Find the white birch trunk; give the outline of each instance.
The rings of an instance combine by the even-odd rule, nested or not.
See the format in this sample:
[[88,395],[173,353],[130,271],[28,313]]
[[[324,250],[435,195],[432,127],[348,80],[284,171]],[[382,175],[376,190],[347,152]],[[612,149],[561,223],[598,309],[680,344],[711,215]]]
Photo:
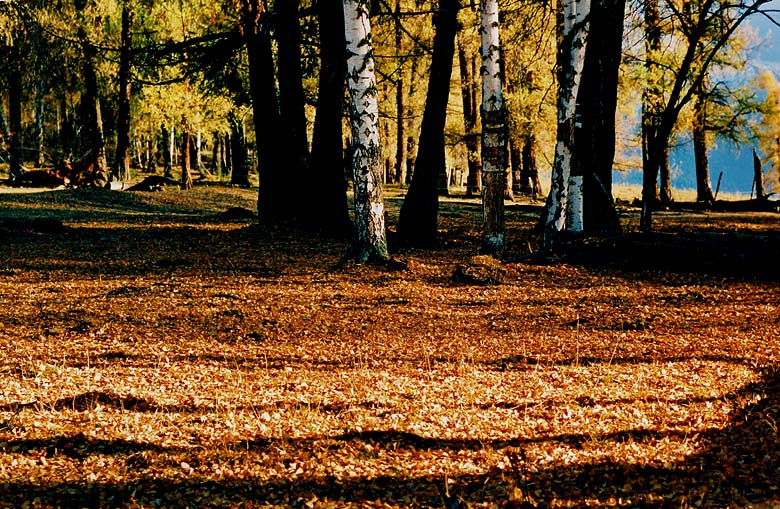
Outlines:
[[347,51],[347,82],[352,140],[354,150],[352,161],[354,192],[354,204],[357,239],[356,251],[357,259],[362,262],[384,260],[388,258],[385,227],[382,181],[383,175],[379,127],[379,117],[371,31],[369,19],[369,4],[367,0],[343,0]]
[[483,223],[482,252],[497,255],[504,250],[504,194],[506,182],[507,146],[506,112],[503,97],[500,60],[499,17],[498,0],[482,0],[481,5],[482,102],[481,108],[482,122],[482,177]]
[[558,91],[558,121],[557,140],[551,182],[550,196],[545,224],[544,247],[549,250],[558,234],[565,229],[572,231],[582,231],[582,207],[569,211],[570,193],[578,193],[572,200],[580,206],[582,202],[582,189],[581,180],[574,180],[580,184],[570,188],[570,182],[573,146],[573,139],[577,94],[584,60],[589,24],[590,0],[561,0],[560,14],[562,18],[559,23],[561,30],[558,53],[559,76]]

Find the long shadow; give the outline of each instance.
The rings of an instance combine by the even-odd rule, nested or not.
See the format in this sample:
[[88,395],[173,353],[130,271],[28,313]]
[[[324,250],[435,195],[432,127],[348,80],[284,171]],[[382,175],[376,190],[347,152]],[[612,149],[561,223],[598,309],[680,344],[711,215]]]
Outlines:
[[[704,430],[700,435],[701,451],[678,462],[665,464],[643,464],[617,459],[578,464],[555,464],[525,471],[522,488],[533,495],[538,508],[569,501],[579,506],[599,502],[606,505],[619,499],[629,506],[638,508],[719,507],[745,507],[755,503],[770,508],[780,504],[780,439],[777,426],[780,421],[780,369],[766,368],[761,382],[744,387],[744,392],[754,394],[755,402],[734,412],[727,428]],[[34,500],[43,506],[122,507],[135,504],[171,507],[231,507],[242,504],[272,504],[297,507],[314,498],[358,503],[378,501],[402,506],[441,507],[436,487],[441,478],[400,471],[396,475],[338,477],[317,475],[289,476],[266,480],[250,477],[215,481],[201,478],[144,478],[126,481],[97,482],[73,481],[41,483],[20,479],[0,482],[0,505],[12,507]],[[398,431],[368,431],[341,435],[321,440],[368,442],[378,447],[411,449],[477,450],[487,447],[523,447],[529,443],[521,438],[490,443],[467,440],[441,440]],[[472,502],[506,502],[510,490],[503,472],[493,469],[483,474],[455,476],[453,489]],[[105,447],[118,447],[123,454],[149,450],[145,444],[114,443],[61,437],[48,441],[26,441],[11,446],[33,449],[67,448],[70,439],[78,450],[103,454]],[[287,461],[304,458],[317,439],[258,440],[237,444],[237,449],[251,451],[280,451],[285,445]],[[648,430],[629,430],[602,437],[614,441],[661,441],[671,433]],[[578,435],[540,438],[576,444]],[[165,452],[187,454],[186,450],[170,449]],[[675,431],[672,435],[685,436],[685,431]],[[332,447],[333,454],[338,454],[338,447]]]

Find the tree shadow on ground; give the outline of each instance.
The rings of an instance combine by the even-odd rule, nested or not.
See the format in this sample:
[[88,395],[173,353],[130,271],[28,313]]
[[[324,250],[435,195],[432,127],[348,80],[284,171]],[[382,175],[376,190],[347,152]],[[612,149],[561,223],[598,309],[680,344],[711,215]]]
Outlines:
[[[729,425],[722,429],[710,429],[690,438],[701,443],[700,452],[675,463],[641,464],[609,459],[573,465],[560,463],[528,469],[519,483],[541,508],[571,501],[575,506],[618,503],[637,508],[722,507],[778,507],[780,503],[780,368],[767,367],[760,381],[742,388],[744,406],[734,409]],[[142,475],[125,481],[67,481],[40,484],[25,478],[0,482],[0,506],[19,507],[34,500],[38,507],[118,507],[139,506],[186,507],[258,507],[269,504],[281,507],[304,507],[307,501],[324,500],[372,504],[377,502],[404,507],[442,507],[436,485],[441,486],[441,478],[401,471],[394,475],[337,477],[328,475],[278,476],[269,480],[251,477],[216,480],[174,475],[168,478],[143,475],[143,469],[149,466],[148,452],[163,452],[173,456],[168,462],[190,461],[194,466],[205,461],[190,448],[161,448],[142,443],[104,441],[78,436],[2,444],[4,449],[28,451],[70,451],[69,456],[80,460],[90,454],[125,454],[128,467],[140,470]],[[286,464],[300,460],[314,447],[325,448],[338,455],[343,443],[366,443],[389,450],[444,450],[450,452],[447,458],[457,458],[457,451],[485,448],[521,448],[529,443],[521,438],[493,444],[468,440],[442,440],[399,431],[366,431],[312,439],[259,439],[234,445],[235,449],[250,454],[259,451],[272,455],[286,449],[283,457],[274,458]],[[494,468],[483,474],[451,477],[454,491],[472,502],[495,502],[501,507],[507,502],[511,488],[507,473]],[[601,438],[619,443],[663,440],[666,433],[650,430],[630,430]],[[592,436],[554,436],[542,439],[574,444],[591,440]],[[221,452],[206,452],[206,461],[220,461]]]

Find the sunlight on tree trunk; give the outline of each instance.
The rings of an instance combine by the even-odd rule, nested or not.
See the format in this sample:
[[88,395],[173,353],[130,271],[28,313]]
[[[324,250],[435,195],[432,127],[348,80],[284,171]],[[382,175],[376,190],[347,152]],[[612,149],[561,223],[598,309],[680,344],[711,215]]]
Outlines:
[[352,169],[354,188],[354,205],[357,234],[355,250],[358,262],[381,261],[389,258],[386,239],[382,179],[383,167],[379,131],[379,115],[371,29],[369,19],[369,6],[367,0],[343,0],[347,52],[347,87],[349,95],[349,114],[353,146]]
[[507,160],[507,138],[506,107],[504,103],[500,60],[501,56],[499,33],[499,16],[497,0],[481,0],[481,24],[482,82],[482,174],[483,184],[482,195],[483,211],[482,252],[498,257],[504,251],[505,233],[504,200],[506,180]]
[[[558,118],[557,139],[551,179],[550,197],[546,214],[543,239],[543,249],[549,252],[557,242],[561,231],[567,230],[576,232],[582,230],[582,176],[577,176],[572,180],[571,169],[572,165],[573,141],[577,94],[585,55],[586,41],[588,34],[588,17],[590,9],[590,0],[563,0],[558,13],[560,30],[558,56]],[[573,208],[568,204],[571,198],[573,202]]]

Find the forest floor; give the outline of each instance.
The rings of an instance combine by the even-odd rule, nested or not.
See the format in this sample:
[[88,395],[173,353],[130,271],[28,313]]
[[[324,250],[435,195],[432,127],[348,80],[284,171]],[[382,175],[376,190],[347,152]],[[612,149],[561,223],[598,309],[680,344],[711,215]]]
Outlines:
[[[360,266],[345,259],[346,242],[317,239],[291,230],[263,228],[231,206],[254,210],[255,192],[206,184],[191,190],[147,193],[76,189],[0,196],[0,507],[385,507],[444,508],[443,491],[476,507],[733,507],[780,508],[780,214],[770,213],[659,212],[655,235],[638,234],[636,209],[620,209],[625,234],[617,238],[575,242],[555,260],[533,258],[540,204],[510,204],[507,211],[507,253],[502,263],[477,255],[482,217],[476,200],[442,200],[440,248],[433,250],[396,249],[392,267]],[[401,198],[396,190],[388,196],[389,225],[396,220]]]

